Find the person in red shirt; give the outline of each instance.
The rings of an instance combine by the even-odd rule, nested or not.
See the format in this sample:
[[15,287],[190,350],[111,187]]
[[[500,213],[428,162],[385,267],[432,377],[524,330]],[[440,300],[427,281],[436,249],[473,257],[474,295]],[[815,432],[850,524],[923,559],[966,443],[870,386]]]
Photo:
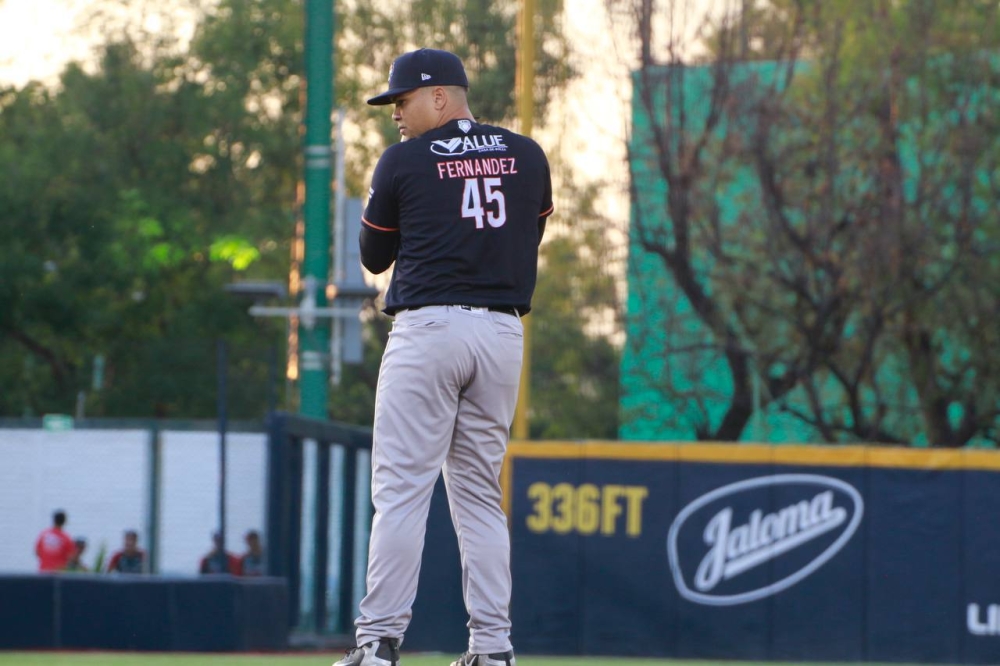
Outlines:
[[77,549],[69,535],[62,529],[67,519],[66,513],[60,509],[53,513],[53,525],[40,533],[35,545],[35,552],[39,562],[39,572],[45,572],[64,571]]

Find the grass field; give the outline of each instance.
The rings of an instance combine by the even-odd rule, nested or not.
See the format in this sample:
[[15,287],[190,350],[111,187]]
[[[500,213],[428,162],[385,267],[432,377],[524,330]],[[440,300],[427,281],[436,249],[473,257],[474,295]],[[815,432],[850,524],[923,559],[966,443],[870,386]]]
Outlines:
[[[79,652],[0,652],[0,666],[329,666],[343,654],[338,652],[291,655],[284,654],[274,655],[193,654]],[[534,657],[527,655],[518,657],[518,666],[775,666],[751,662],[722,662],[616,658],[548,657]],[[408,655],[403,653],[403,666],[448,666],[457,655]],[[799,665],[783,662],[781,666],[834,666],[815,663]]]
[[[0,666],[329,666],[342,656],[343,652],[313,653],[306,655],[268,655],[121,653],[85,652],[81,653],[59,652],[0,652]],[[645,659],[518,656],[517,666],[713,666],[712,662],[689,662]],[[430,654],[408,655],[403,653],[403,666],[448,666],[458,655],[434,655]],[[748,663],[726,662],[726,666],[752,666]]]

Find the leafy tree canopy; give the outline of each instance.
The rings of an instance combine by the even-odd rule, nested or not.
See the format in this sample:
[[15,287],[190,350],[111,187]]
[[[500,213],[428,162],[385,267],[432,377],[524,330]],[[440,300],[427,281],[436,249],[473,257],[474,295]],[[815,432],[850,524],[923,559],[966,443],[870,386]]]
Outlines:
[[[247,305],[225,294],[225,285],[242,278],[286,280],[295,234],[295,205],[300,171],[304,17],[302,0],[139,3],[106,1],[95,16],[106,35],[93,67],[68,64],[56,89],[35,84],[0,91],[0,291],[5,307],[0,313],[0,414],[11,416],[73,411],[82,395],[87,416],[210,418],[216,411],[216,344],[222,338],[230,347],[231,416],[259,418],[266,402],[273,345],[284,340],[284,322],[248,317]],[[472,103],[485,120],[509,122],[513,116],[516,2],[422,2],[399,5],[362,0],[337,4],[337,103],[347,108],[364,137],[350,146],[348,190],[363,193],[365,176],[384,143],[396,138],[387,115],[366,107],[363,100],[382,85],[391,60],[404,50],[424,45],[452,49],[465,58],[473,83]],[[582,332],[583,321],[557,302],[540,309],[536,322],[547,327],[544,311],[559,319],[551,328],[564,356],[548,354],[560,367],[540,364],[547,404],[565,404],[541,416],[544,433],[604,435],[608,421],[558,395],[585,395],[613,418],[614,394],[591,380],[572,380],[590,366],[615,367],[614,349]],[[385,319],[375,318],[366,328],[366,362],[346,369],[341,387],[331,392],[331,413],[339,419],[370,422],[378,361],[387,331]],[[536,103],[544,111],[549,93],[573,75],[566,63],[566,42],[558,30],[560,1],[539,2]],[[144,29],[143,19],[181,9],[195,13],[198,25],[186,45]],[[588,276],[573,269],[573,246],[563,239],[547,254],[554,273],[587,282]],[[554,284],[540,287],[539,299],[589,298],[594,287],[563,295]]]
[[[664,354],[679,370],[646,377],[697,416],[688,419],[699,438],[739,440],[757,409],[822,441],[873,441],[951,446],[997,441],[1000,413],[996,328],[984,324],[997,316],[996,196],[1000,148],[994,111],[1000,90],[1000,61],[992,50],[998,39],[996,3],[879,2],[870,7],[848,2],[775,2],[744,3],[749,11],[722,21],[708,41],[714,49],[711,64],[693,69],[678,59],[663,68],[646,58],[640,68],[640,107],[651,141],[632,145],[637,176],[637,244],[667,270],[697,324],[664,333]],[[657,194],[648,179],[666,185],[666,195]],[[642,42],[654,40],[652,30],[638,31]]]

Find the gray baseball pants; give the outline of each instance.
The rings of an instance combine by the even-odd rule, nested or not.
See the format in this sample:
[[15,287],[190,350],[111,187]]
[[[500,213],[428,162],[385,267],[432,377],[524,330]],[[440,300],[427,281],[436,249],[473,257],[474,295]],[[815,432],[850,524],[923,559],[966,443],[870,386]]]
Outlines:
[[372,461],[372,496],[375,512],[370,539],[366,597],[361,601],[356,635],[359,646],[381,637],[402,638],[409,624],[416,593],[431,495],[439,472],[443,474],[461,554],[464,601],[470,616],[470,652],[493,653],[511,650],[509,609],[511,592],[509,532],[501,504],[499,477],[517,399],[523,350],[523,328],[520,319],[509,314],[461,306],[431,306],[397,313],[381,365],[376,396]]

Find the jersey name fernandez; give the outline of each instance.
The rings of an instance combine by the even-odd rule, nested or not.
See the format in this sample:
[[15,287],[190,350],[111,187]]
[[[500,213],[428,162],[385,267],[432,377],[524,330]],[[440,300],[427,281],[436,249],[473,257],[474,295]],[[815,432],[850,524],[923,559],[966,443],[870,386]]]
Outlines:
[[450,178],[464,178],[482,176],[517,174],[516,158],[481,158],[443,161],[437,164],[439,179]]
[[388,148],[376,166],[363,219],[367,234],[376,234],[379,242],[397,243],[394,269],[386,297],[386,313],[391,314],[403,309],[433,305],[514,306],[522,313],[529,312],[537,274],[538,247],[545,218],[553,211],[549,164],[541,148],[529,138],[502,128],[460,119]]

